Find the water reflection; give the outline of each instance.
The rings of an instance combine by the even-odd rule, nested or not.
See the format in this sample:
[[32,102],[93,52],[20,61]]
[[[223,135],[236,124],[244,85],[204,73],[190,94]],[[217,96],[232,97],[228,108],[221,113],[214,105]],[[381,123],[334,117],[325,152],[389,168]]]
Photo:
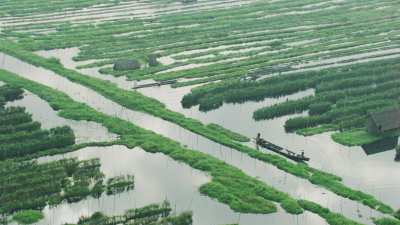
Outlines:
[[66,119],[58,116],[57,112],[52,109],[48,103],[37,96],[25,90],[24,98],[22,99],[7,103],[7,106],[18,106],[25,107],[27,112],[32,114],[32,119],[41,123],[41,127],[44,129],[50,129],[56,127],[63,126],[67,126],[71,127],[74,132],[76,139],[76,143],[99,142],[113,141],[117,139],[117,135],[111,133],[107,131],[105,127],[97,123],[85,121],[78,121]]
[[123,213],[126,209],[144,206],[153,203],[161,202],[166,199],[170,201],[174,209],[178,212],[189,210],[193,211],[194,225],[210,225],[227,224],[239,222],[243,224],[264,225],[267,220],[270,225],[315,224],[326,224],[319,217],[309,213],[297,217],[288,215],[281,211],[275,214],[267,215],[261,215],[241,214],[235,213],[226,206],[200,194],[197,189],[202,185],[210,181],[210,177],[205,174],[190,167],[184,164],[174,161],[162,154],[154,154],[148,153],[138,148],[130,150],[123,146],[111,146],[109,147],[91,147],[63,155],[41,158],[38,162],[44,162],[63,158],[76,157],[82,160],[94,158],[99,158],[101,162],[101,171],[105,174],[107,178],[125,174],[133,174],[135,177],[135,189],[131,191],[115,196],[110,196],[104,195],[99,199],[95,199],[91,198],[77,203],[60,205],[54,208],[48,208],[44,209],[45,219],[38,224],[41,225],[58,225],[68,222],[77,222],[80,216],[91,214],[96,211],[101,211],[109,215],[114,215]]

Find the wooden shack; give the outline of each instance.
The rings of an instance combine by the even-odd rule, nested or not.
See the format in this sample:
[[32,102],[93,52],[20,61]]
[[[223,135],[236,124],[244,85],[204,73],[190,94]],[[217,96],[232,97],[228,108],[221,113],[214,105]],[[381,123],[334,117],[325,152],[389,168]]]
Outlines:
[[392,131],[398,129],[400,129],[400,108],[390,108],[385,110],[377,112],[373,112],[369,113],[369,116],[367,124],[367,129],[369,133],[376,134],[380,134],[385,132]]
[[140,69],[141,65],[139,61],[138,60],[126,59],[122,59],[115,62],[114,65],[113,69],[117,71],[133,70]]

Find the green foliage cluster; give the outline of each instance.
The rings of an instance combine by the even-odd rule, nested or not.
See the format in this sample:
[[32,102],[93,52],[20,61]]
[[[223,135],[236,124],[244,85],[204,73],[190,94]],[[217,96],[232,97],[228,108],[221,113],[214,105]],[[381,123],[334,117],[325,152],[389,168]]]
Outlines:
[[6,85],[8,84],[0,86],[0,95],[3,100],[7,102],[8,101],[13,101],[19,99],[23,97],[23,90],[17,87],[10,85]]
[[[400,209],[398,210],[394,213],[394,217],[395,217],[400,220]],[[400,151],[400,147],[399,144],[396,148],[397,151]]]
[[310,105],[314,101],[313,97],[306,97],[299,100],[291,100],[278,104],[273,105],[270,107],[265,107],[257,110],[253,113],[253,117],[255,120],[272,119],[278,117],[297,113],[301,113],[306,110],[307,110]]
[[[26,112],[24,108],[20,107],[10,107],[4,108],[4,105],[0,107],[0,159],[20,157],[32,154],[37,152],[51,149],[62,148],[73,145],[75,142],[75,137],[72,130],[68,127],[59,127],[48,130],[42,130],[39,123],[32,121],[31,115]],[[7,101],[11,101],[22,98],[23,90],[17,87],[8,85],[0,86],[0,96]]]
[[112,195],[130,190],[134,189],[134,176],[130,175],[126,175],[126,176],[121,175],[107,180],[107,193],[108,195]]
[[[368,112],[387,107],[398,105],[399,101],[400,93],[398,86],[400,82],[398,75],[395,71],[400,69],[393,59],[373,62],[349,66],[338,69],[329,69],[318,72],[318,76],[314,76],[312,72],[307,78],[316,82],[309,88],[316,88],[316,92],[315,96],[307,97],[297,100],[289,101],[260,109],[253,113],[256,120],[265,119],[301,112],[308,110],[309,115],[292,118],[286,121],[285,127],[287,131],[296,131],[301,129],[317,127],[321,125],[335,127],[341,131],[351,131],[355,129],[365,127]],[[374,138],[365,138],[360,142],[356,140],[344,140],[336,138],[340,143],[361,144],[372,142]],[[287,80],[291,80],[290,75],[282,75],[277,78],[284,82]]]
[[[75,143],[75,137],[71,128],[65,126],[61,127],[53,128],[48,131],[42,130],[31,131],[28,133],[24,131],[17,133],[12,134],[0,135],[0,140],[4,141],[0,145],[0,159],[4,159],[17,157],[21,157],[45,150],[63,148],[71,146]],[[29,123],[33,121],[31,121],[25,121],[21,123]],[[30,115],[28,115],[29,119],[30,120]]]
[[[285,125],[286,130],[290,132],[308,128],[318,127],[322,125],[336,127],[340,130],[351,130],[364,127],[366,123],[366,115],[370,111],[390,106],[397,105],[400,95],[400,91],[397,87],[400,83],[398,75],[395,71],[399,69],[394,59],[353,65],[337,69],[327,69],[322,71],[283,75],[264,79],[256,82],[226,81],[194,88],[191,93],[185,96],[182,101],[183,106],[188,107],[199,104],[201,109],[203,104],[204,109],[218,107],[224,102],[239,102],[264,99],[266,97],[276,97],[293,93],[310,88],[316,88],[316,95],[294,100],[287,101],[268,107],[262,108],[254,112],[253,116],[255,120],[270,119],[281,116],[308,111],[309,115],[288,119]],[[373,141],[373,139],[364,139],[363,144]],[[230,92],[241,93],[236,95]],[[349,143],[349,141],[340,143]]]
[[192,225],[192,212],[184,212],[177,215],[171,215],[172,209],[169,202],[166,201],[160,204],[152,204],[141,208],[131,209],[127,210],[123,215],[113,216],[107,216],[98,211],[89,217],[83,217],[78,221],[77,225],[88,225],[99,224],[108,225],[119,224],[123,225],[136,224],[143,224],[162,225],[166,224],[173,225]]
[[99,171],[100,165],[98,160],[79,161],[76,159],[66,159],[52,162],[39,164],[34,161],[17,162],[9,161],[0,161],[0,203],[0,214],[11,214],[23,210],[41,210],[47,205],[56,205],[60,203],[64,200],[71,202],[80,200],[90,195],[92,182],[102,180],[104,175]]
[[299,200],[298,202],[304,209],[314,213],[317,214],[323,218],[331,225],[361,225],[361,224],[348,219],[341,215],[336,213],[331,212],[330,210],[319,205],[315,203],[305,200]]
[[32,224],[37,222],[42,219],[43,219],[44,216],[43,215],[40,211],[32,210],[27,210],[25,211],[21,211],[17,213],[13,216],[13,220],[15,221],[19,224]]
[[400,225],[400,221],[398,220],[397,220],[390,218],[380,218],[378,219],[374,218],[373,220],[376,225]]

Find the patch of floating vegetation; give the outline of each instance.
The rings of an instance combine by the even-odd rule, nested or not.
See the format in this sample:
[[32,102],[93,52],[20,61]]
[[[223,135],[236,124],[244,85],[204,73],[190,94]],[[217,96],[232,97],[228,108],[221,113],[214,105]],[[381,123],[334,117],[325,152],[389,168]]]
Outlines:
[[7,215],[21,210],[36,209],[42,209],[47,205],[56,205],[65,200],[69,202],[76,202],[94,193],[94,189],[90,188],[91,184],[101,180],[103,176],[99,169],[100,166],[97,160],[79,161],[75,159],[69,159],[41,164],[34,162],[23,162],[1,161],[0,164],[2,176],[2,181],[0,186],[1,192],[0,196],[2,204],[0,208],[1,213]]
[[400,222],[397,220],[390,218],[382,218],[378,219],[374,219],[374,223],[377,225],[400,225]]
[[130,175],[126,175],[126,176],[121,175],[113,178],[110,178],[107,182],[107,192],[105,192],[109,195],[112,195],[120,193],[131,190],[134,188],[134,176]]
[[4,85],[0,87],[0,113],[1,117],[0,122],[0,159],[2,160],[10,158],[21,157],[39,152],[70,147],[75,144],[75,137],[73,131],[68,127],[58,127],[48,130],[41,129],[41,124],[32,120],[31,115],[27,113],[23,107],[10,107],[4,108],[5,101],[11,101],[22,98],[23,90],[14,86]]
[[140,208],[130,209],[126,211],[123,215],[113,216],[107,216],[101,213],[102,212],[97,212],[90,216],[81,218],[76,225],[88,225],[99,224],[108,225],[119,224],[123,225],[138,224],[142,224],[163,225],[167,224],[176,225],[192,225],[192,212],[184,212],[177,215],[171,214],[172,210],[170,203],[166,201],[160,204],[153,204]]
[[71,128],[75,136],[75,141],[78,145],[86,143],[103,142],[111,142],[117,139],[117,136],[108,132],[107,129],[100,125],[92,122],[68,120],[59,116],[57,111],[53,110],[49,104],[35,95],[25,90],[23,98],[12,102],[8,102],[6,106],[9,107],[24,107],[28,113],[32,115],[32,119],[40,123],[43,129],[50,129],[55,127],[66,126]]
[[133,188],[133,176],[123,176],[110,179],[103,185],[104,174],[100,171],[100,163],[98,159],[84,160],[80,161],[74,158],[48,162],[39,164],[35,161],[24,161],[20,162],[4,160],[0,162],[1,173],[0,194],[0,200],[2,203],[0,207],[0,213],[6,217],[15,213],[14,218],[27,218],[26,213],[30,215],[31,210],[42,210],[46,205],[55,206],[65,201],[70,203],[80,201],[89,196],[99,198],[103,192],[107,190],[107,194],[116,194]]
[[[368,134],[360,129],[365,127],[368,112],[382,108],[397,105],[400,94],[398,87],[399,77],[397,73],[399,68],[396,63],[398,59],[391,59],[349,66],[333,69],[328,69],[319,71],[290,74],[272,77],[253,82],[233,81],[207,85],[193,89],[191,93],[185,96],[182,101],[183,106],[188,107],[199,104],[201,110],[208,111],[219,107],[224,103],[237,103],[245,101],[257,101],[269,97],[279,97],[294,93],[311,88],[315,88],[315,95],[296,100],[292,100],[256,110],[253,116],[255,120],[263,120],[308,111],[309,115],[290,119],[286,122],[285,127],[287,131],[298,131],[305,134],[315,134],[334,130],[347,131],[333,135],[335,140],[346,145],[359,145],[369,143],[381,138],[374,135]],[[353,135],[355,138],[344,138]]]
[[43,215],[40,211],[34,210],[24,210],[26,211],[21,211],[17,213],[13,216],[13,221],[17,222],[19,224],[33,224],[37,222],[42,219],[43,219],[44,216]]

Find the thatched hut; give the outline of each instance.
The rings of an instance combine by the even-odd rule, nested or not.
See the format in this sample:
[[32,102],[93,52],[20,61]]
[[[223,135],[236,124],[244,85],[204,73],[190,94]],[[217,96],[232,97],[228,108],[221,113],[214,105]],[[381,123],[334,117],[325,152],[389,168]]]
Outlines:
[[378,134],[399,129],[400,129],[400,108],[390,108],[385,110],[377,112],[373,112],[369,114],[369,116],[367,124],[367,129],[369,133]]
[[113,69],[117,71],[132,70],[140,69],[141,65],[139,61],[138,60],[130,59],[122,59],[115,62],[114,65]]

